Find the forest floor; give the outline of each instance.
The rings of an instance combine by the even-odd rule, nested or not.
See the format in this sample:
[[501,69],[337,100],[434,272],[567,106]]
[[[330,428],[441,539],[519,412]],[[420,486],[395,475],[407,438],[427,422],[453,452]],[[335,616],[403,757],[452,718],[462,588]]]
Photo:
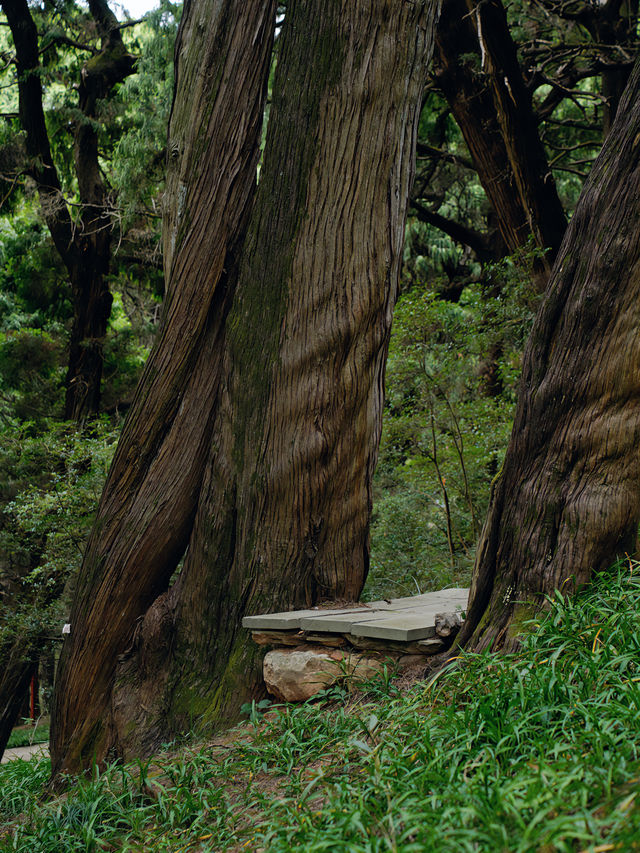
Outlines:
[[250,707],[246,722],[214,739],[171,744],[151,760],[110,767],[93,778],[73,781],[61,797],[48,794],[49,761],[41,758],[7,763],[0,770],[0,850],[39,853],[65,851],[169,851],[176,853],[231,851],[397,853],[480,851],[597,853],[640,850],[640,619],[640,565],[629,562],[602,576],[574,600],[557,594],[545,618],[531,625],[518,655],[462,654],[456,665],[434,677],[409,684],[396,681],[391,671],[356,694],[345,685],[328,690],[318,701],[297,705]]
[[20,759],[30,759],[33,755],[48,756],[48,746],[45,744],[33,744],[24,746],[9,748],[5,750],[0,763],[4,764],[10,761]]

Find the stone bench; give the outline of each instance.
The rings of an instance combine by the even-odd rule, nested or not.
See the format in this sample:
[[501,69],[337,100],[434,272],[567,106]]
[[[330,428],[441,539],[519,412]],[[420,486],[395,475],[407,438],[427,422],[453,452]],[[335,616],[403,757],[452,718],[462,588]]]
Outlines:
[[247,616],[242,620],[243,627],[251,630],[253,639],[257,644],[272,647],[264,658],[263,675],[268,692],[281,701],[299,701],[307,699],[344,677],[354,683],[367,679],[390,664],[402,670],[426,665],[426,657],[444,650],[453,640],[462,623],[468,600],[468,589],[457,588],[437,591],[406,598],[391,599],[342,607],[318,607],[304,610]]

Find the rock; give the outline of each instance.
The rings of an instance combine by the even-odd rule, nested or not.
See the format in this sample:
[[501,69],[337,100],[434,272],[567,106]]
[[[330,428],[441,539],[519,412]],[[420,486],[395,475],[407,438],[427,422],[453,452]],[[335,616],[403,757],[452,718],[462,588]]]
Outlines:
[[339,634],[335,635],[327,633],[317,634],[307,633],[303,635],[306,642],[318,644],[322,646],[339,648],[347,646],[347,641],[344,636]]
[[438,653],[445,645],[443,640],[437,637],[417,642],[416,644],[420,653],[427,655],[433,655]]
[[300,631],[286,631],[266,630],[264,631],[252,631],[252,640],[259,645],[289,645],[298,646],[305,637]]
[[384,666],[383,661],[361,655],[318,647],[314,648],[307,647],[291,649],[275,649],[266,654],[263,664],[263,676],[268,692],[281,701],[293,702],[307,700],[322,690],[342,679],[349,679],[356,683],[369,678],[382,671]]
[[457,633],[462,623],[462,620],[457,612],[446,612],[442,613],[437,613],[435,617],[435,627],[437,635],[441,637],[448,637],[453,633]]

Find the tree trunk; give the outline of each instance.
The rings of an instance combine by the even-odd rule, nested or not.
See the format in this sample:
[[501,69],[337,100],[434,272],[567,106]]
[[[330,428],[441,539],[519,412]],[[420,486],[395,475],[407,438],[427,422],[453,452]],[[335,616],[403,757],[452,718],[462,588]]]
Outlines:
[[567,224],[539,135],[530,97],[525,87],[504,10],[498,0],[476,6],[463,0],[446,0],[437,32],[435,75],[464,137],[477,169],[479,179],[495,212],[497,225],[507,250],[513,252],[525,246],[532,234],[538,247],[548,249],[551,261],[558,249]]
[[[201,368],[211,387],[199,455],[179,444],[162,475],[170,484],[186,465],[199,479],[183,530],[191,533],[184,567],[172,587],[136,542],[138,522],[130,516],[126,528],[114,521],[116,473],[135,450],[129,425],[121,442],[85,562],[72,623],[72,644],[62,666],[55,719],[54,770],[77,770],[95,755],[145,753],[198,718],[209,727],[238,716],[240,702],[260,686],[260,659],[239,626],[244,613],[295,606],[328,598],[357,598],[368,569],[368,529],[372,476],[381,422],[384,362],[397,286],[424,66],[428,59],[436,13],[432,3],[408,3],[393,12],[384,0],[314,0],[287,4],[265,152],[256,201],[237,266],[238,276],[232,306],[211,318],[210,353]],[[173,180],[170,196],[184,205],[181,223],[169,215],[167,271],[174,281],[163,332],[171,335],[184,312],[185,292],[206,306],[211,299],[171,247],[175,235],[190,245],[190,263],[211,266],[196,228],[211,212]],[[221,51],[219,37],[204,48],[187,24],[182,33],[180,57],[193,65],[206,64]],[[233,91],[222,91],[234,107],[248,86],[237,69],[237,57],[249,53],[245,37],[230,44]],[[179,75],[173,114],[193,112],[194,88]],[[165,484],[157,477],[134,502],[149,515]],[[149,430],[160,430],[149,368],[137,393],[155,407]],[[194,410],[204,395],[196,393],[182,404],[184,428],[194,429]],[[165,520],[150,541],[154,548],[160,531],[166,536],[159,552],[180,551]],[[167,351],[161,340],[154,354],[176,370],[183,354]],[[209,130],[196,101],[193,134],[208,140]],[[198,177],[198,189],[230,174],[215,159],[211,179]],[[211,232],[214,240],[229,230],[223,218]],[[173,494],[166,501],[167,521],[177,513]],[[194,346],[192,331],[179,337],[184,346]],[[147,471],[153,457],[141,458],[140,472]],[[243,34],[256,32],[255,22],[237,30]],[[227,2],[225,15],[237,14],[236,4]],[[221,129],[244,126],[237,120]]]
[[587,181],[558,258],[527,347],[515,423],[503,467],[493,486],[488,516],[479,546],[472,584],[470,608],[460,640],[477,649],[514,646],[523,621],[544,605],[544,596],[558,589],[570,591],[590,580],[592,573],[610,566],[617,556],[634,551],[640,512],[640,380],[637,367],[640,362],[640,235],[637,225],[640,218],[640,66],[638,62],[619,108],[616,121]]
[[638,0],[616,0],[615,2],[593,5],[587,3],[578,18],[580,22],[589,32],[594,42],[605,47],[601,54],[602,66],[602,94],[605,100],[603,107],[603,137],[607,136],[613,124],[621,98],[630,75],[630,69],[623,61],[635,55],[638,36]]
[[101,38],[101,51],[84,65],[79,88],[79,108],[82,114],[75,133],[74,158],[81,208],[81,234],[71,262],[67,262],[71,280],[73,309],[74,314],[70,340],[69,363],[66,384],[65,417],[78,421],[99,410],[103,360],[102,348],[111,311],[112,299],[107,280],[111,256],[111,207],[106,186],[99,163],[98,136],[96,124],[99,102],[106,97],[135,70],[135,58],[126,51],[117,19],[104,0],[90,0],[89,6]]
[[220,373],[219,340],[237,278],[237,248],[242,242],[255,189],[260,137],[276,3],[205,1],[185,6],[176,44],[176,96],[169,127],[164,246],[166,292],[161,329],[138,386],[106,484],[79,578],[71,619],[72,627],[60,660],[54,703],[52,734],[53,768],[76,770],[97,756],[103,758],[112,741],[108,711],[117,656],[128,647],[136,622],[165,590],[188,544],[211,436],[212,416]]

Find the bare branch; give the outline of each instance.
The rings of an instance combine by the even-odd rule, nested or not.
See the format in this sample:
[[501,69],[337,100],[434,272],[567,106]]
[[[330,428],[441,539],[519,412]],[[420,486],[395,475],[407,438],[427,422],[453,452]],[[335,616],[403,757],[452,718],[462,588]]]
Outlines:
[[427,144],[423,142],[418,141],[416,150],[418,157],[434,157],[439,159],[472,170],[476,170],[473,162],[469,159]]
[[440,214],[432,211],[416,200],[411,200],[411,208],[419,220],[435,227],[447,234],[455,241],[469,247],[480,258],[490,258],[492,253],[483,235],[476,231],[458,222],[448,219]]

